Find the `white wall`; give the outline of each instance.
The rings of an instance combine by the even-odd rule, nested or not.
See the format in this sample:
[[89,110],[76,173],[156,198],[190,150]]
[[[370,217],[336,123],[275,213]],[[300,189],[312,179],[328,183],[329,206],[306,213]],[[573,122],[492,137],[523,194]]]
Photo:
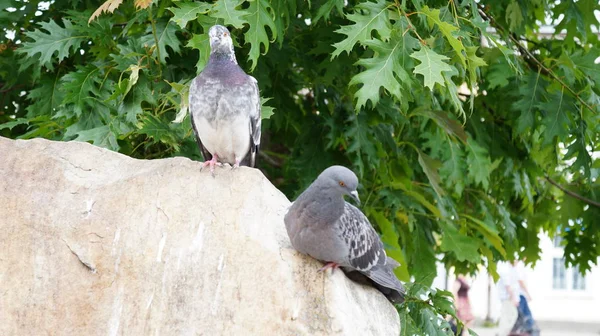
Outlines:
[[[530,306],[534,318],[539,321],[556,321],[594,323],[600,323],[600,267],[593,264],[592,271],[587,273],[585,277],[586,286],[585,290],[572,290],[572,270],[568,269],[566,273],[566,280],[567,289],[561,290],[553,289],[553,259],[563,257],[563,248],[555,248],[551,239],[541,234],[540,239],[542,253],[541,258],[536,264],[534,269],[527,268],[527,282],[532,299]],[[481,268],[477,277],[470,279],[471,284],[470,297],[474,315],[481,320],[486,318],[488,311],[488,290],[489,278],[485,269]],[[500,304],[498,297],[496,285],[492,283],[490,296],[492,300],[491,309],[491,318],[496,321],[499,317]],[[438,276],[434,281],[433,287],[444,288],[445,276],[445,271],[442,265],[438,265]],[[449,274],[449,291],[454,283],[454,274]]]
[[553,263],[554,258],[560,258],[564,255],[562,248],[555,248],[552,241],[546,235],[540,238],[542,254],[541,260],[537,262],[533,270],[528,270],[528,283],[532,299],[530,306],[535,318],[541,320],[597,323],[600,323],[600,267],[595,264],[585,276],[585,290],[573,290],[572,282],[573,278],[573,271],[568,269],[566,273],[566,279],[567,289],[554,289],[552,285]]

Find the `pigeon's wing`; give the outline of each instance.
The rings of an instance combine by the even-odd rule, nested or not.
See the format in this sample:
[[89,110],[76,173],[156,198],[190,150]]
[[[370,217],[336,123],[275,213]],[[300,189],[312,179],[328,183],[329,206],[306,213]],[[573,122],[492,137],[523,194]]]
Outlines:
[[400,285],[393,288],[388,287],[390,286],[383,286],[368,277],[368,276],[361,272],[344,268],[342,267],[343,270],[349,279],[364,285],[373,286],[388,298],[391,302],[396,303],[400,303],[404,302],[405,290],[401,283]]
[[255,167],[256,162],[256,158],[259,149],[261,136],[261,106],[259,90],[258,86],[257,81],[253,76],[249,76],[253,86],[253,90],[251,93],[251,106],[249,112],[250,124],[250,128],[251,146],[249,156],[250,154],[250,160],[249,167]]
[[349,247],[349,262],[352,267],[365,275],[380,286],[396,291],[400,295],[404,295],[404,288],[393,272],[393,269],[399,265],[396,261],[387,257],[381,241],[377,233],[373,228],[364,214],[357,208],[346,202],[344,212],[340,219],[340,223],[342,230],[342,235]]
[[207,161],[212,159],[212,154],[206,149],[202,143],[197,130],[194,120],[193,113],[190,113],[190,116],[192,128],[195,135],[196,141],[198,145],[204,159],[204,161]]
[[196,123],[194,119],[194,115],[196,111],[201,111],[214,110],[214,108],[211,104],[207,104],[205,95],[202,91],[201,87],[204,82],[204,80],[201,75],[192,80],[189,91],[189,111],[192,128],[194,132],[197,143],[205,161],[212,159],[212,155],[206,148],[202,143],[198,131]]
[[350,265],[357,270],[367,272],[381,262],[385,263],[386,257],[382,242],[364,214],[357,208],[346,202],[344,211],[338,222],[340,226],[342,236],[344,240],[349,248],[349,255],[348,257]]
[[[363,273],[368,277],[380,286],[396,292],[399,296],[403,297],[405,293],[405,289],[401,282],[397,278],[393,272],[393,268],[388,264],[384,264],[382,265],[378,264],[369,271]],[[390,294],[379,288],[380,287],[377,288],[385,294]]]

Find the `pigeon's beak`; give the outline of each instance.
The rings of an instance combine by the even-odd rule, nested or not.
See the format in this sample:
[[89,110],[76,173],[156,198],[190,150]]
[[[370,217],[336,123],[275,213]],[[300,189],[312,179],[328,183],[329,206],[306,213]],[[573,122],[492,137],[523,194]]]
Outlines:
[[359,206],[361,202],[360,201],[358,193],[355,189],[354,191],[350,192],[350,196],[356,201]]

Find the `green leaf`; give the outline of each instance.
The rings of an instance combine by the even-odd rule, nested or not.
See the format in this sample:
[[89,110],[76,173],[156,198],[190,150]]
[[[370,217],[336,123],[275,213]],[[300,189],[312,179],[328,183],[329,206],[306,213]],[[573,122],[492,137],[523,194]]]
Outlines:
[[411,275],[415,277],[414,281],[417,283],[430,286],[437,274],[436,259],[433,248],[434,244],[426,239],[424,231],[425,229],[420,227],[417,225],[415,232],[412,234],[410,239],[413,244],[412,254],[410,257],[410,269]]
[[223,19],[226,25],[231,25],[239,29],[243,28],[244,24],[249,22],[243,17],[247,15],[249,11],[238,9],[242,4],[245,0],[218,0],[214,5],[214,10],[211,14],[212,17]]
[[481,246],[480,249],[482,253],[483,256],[485,256],[487,262],[487,266],[488,272],[495,282],[497,282],[499,278],[499,274],[497,272],[497,264],[494,260],[493,253],[490,249],[485,246]]
[[590,49],[586,54],[582,50],[578,50],[570,57],[577,70],[585,76],[588,76],[594,83],[595,87],[600,87],[600,66],[596,63],[596,59],[600,58],[600,49],[596,47]]
[[464,153],[460,146],[450,143],[450,155],[448,160],[444,161],[440,170],[440,174],[445,177],[444,179],[446,188],[453,189],[456,195],[462,195],[465,187],[465,181],[464,176],[466,169],[466,164],[464,158]]
[[367,122],[365,114],[357,114],[353,113],[347,118],[348,126],[344,134],[345,138],[347,139],[349,144],[347,150],[347,154],[354,154],[356,157],[355,161],[359,169],[359,176],[364,175],[364,166],[363,157],[370,158],[377,158],[377,151],[374,143],[372,140],[372,129]]
[[343,15],[344,0],[328,0],[320,6],[314,19],[315,25],[322,18],[328,20],[334,8],[339,15]]
[[[156,25],[156,36],[158,43],[158,51],[160,58],[159,58],[161,63],[166,64],[166,58],[170,56],[167,51],[167,47],[170,47],[174,53],[180,53],[180,42],[176,35],[177,29],[175,25],[170,22],[158,22]],[[146,33],[141,40],[143,44],[154,48],[154,54],[158,53],[157,52],[156,40],[152,32],[152,27],[148,27]]]
[[199,51],[199,57],[198,61],[196,65],[196,72],[199,73],[206,65],[210,56],[210,43],[208,34],[194,34],[185,47],[196,49]]
[[442,218],[441,212],[430,202],[425,198],[422,194],[410,189],[406,188],[403,183],[392,183],[392,187],[403,190],[404,193],[409,196],[413,198],[423,205],[424,206],[433,214],[438,218]]
[[84,130],[77,132],[77,137],[73,140],[76,141],[87,142],[91,141],[94,145],[117,151],[119,147],[115,136],[108,125],[97,127],[92,129]]
[[542,124],[546,126],[543,135],[543,145],[550,144],[556,137],[560,141],[565,141],[569,135],[569,126],[572,124],[567,114],[571,109],[575,107],[569,96],[565,95],[561,88],[561,92],[554,92],[549,96],[549,100],[547,102],[539,103],[538,106],[541,110],[545,112],[545,116],[542,120]]
[[[265,27],[269,27],[271,32],[273,41],[277,39],[277,34],[278,34],[272,14],[272,9],[266,0],[256,0],[251,2],[247,12],[250,14],[244,15],[244,19],[246,19],[249,24],[249,28],[244,35],[246,44],[250,43],[249,59],[252,63],[251,67],[251,71],[255,70],[260,53],[264,54],[268,53],[270,41],[266,31]],[[261,45],[264,46],[264,52],[261,52]]]
[[273,98],[265,98],[261,97],[261,120],[268,119],[274,114],[274,112],[275,108],[272,107],[265,104]]
[[62,107],[72,103],[72,109],[77,116],[80,116],[84,110],[89,110],[93,111],[93,107],[97,101],[96,99],[99,95],[99,84],[101,83],[102,79],[99,72],[100,70],[98,66],[94,65],[90,65],[83,67],[78,67],[76,71],[70,72],[63,76],[60,80],[62,84],[61,90],[64,94],[64,98],[62,102]]
[[440,198],[445,194],[443,189],[440,186],[440,178],[437,170],[441,167],[441,162],[437,160],[432,158],[426,154],[418,150],[418,161],[427,177],[432,187]]
[[489,188],[489,176],[493,169],[491,161],[486,148],[482,147],[479,143],[472,138],[469,138],[467,144],[467,155],[468,179],[469,183],[481,184],[485,190]]
[[447,57],[439,54],[425,46],[422,46],[420,50],[409,55],[421,62],[414,70],[414,74],[420,74],[424,76],[424,85],[433,91],[435,83],[444,86],[444,79],[441,72],[453,70],[447,63],[443,61],[450,59]]
[[476,263],[480,261],[480,256],[478,250],[479,244],[477,240],[464,234],[461,234],[452,224],[447,224],[443,226],[444,232],[443,230],[442,241],[440,247],[443,251],[456,253],[455,254],[458,260],[463,261],[470,261],[468,262]]
[[387,43],[377,39],[367,40],[363,44],[373,50],[375,54],[372,58],[365,59],[361,59],[355,64],[365,66],[365,71],[359,73],[352,78],[349,84],[352,85],[362,84],[361,88],[354,94],[357,101],[355,106],[356,110],[360,110],[370,99],[373,107],[377,104],[380,98],[380,87],[384,88],[399,100],[403,100],[402,85],[406,86],[410,85],[411,80],[408,74],[402,65],[403,55],[402,45],[403,41],[401,33],[394,31],[390,40]]
[[[463,103],[459,96],[457,87],[451,77],[455,76],[459,73],[456,68],[452,68],[451,72],[443,72],[442,75],[444,79],[450,99],[461,118],[466,121],[467,117],[462,105]],[[470,100],[473,102],[473,99]]]
[[423,335],[436,336],[447,336],[452,334],[446,333],[440,326],[441,322],[441,318],[431,307],[427,306],[419,309],[414,313],[416,316],[415,320],[416,324]]
[[142,104],[144,100],[147,101],[152,102],[153,100],[149,87],[145,85],[139,85],[134,88],[130,94],[126,96],[124,100],[120,103],[118,107],[118,112],[120,116],[125,115],[125,120],[132,125],[138,121],[137,116],[143,113],[143,109]]
[[400,331],[400,336],[411,336],[420,335],[421,330],[419,330],[411,316],[409,315],[408,310],[404,309],[400,310],[400,324],[401,322]]
[[172,12],[174,16],[170,19],[183,29],[186,27],[188,22],[196,20],[198,15],[208,13],[212,7],[211,4],[202,2],[192,2],[174,1],[174,4],[178,7],[169,7],[168,10]]
[[78,35],[70,20],[62,19],[64,28],[60,27],[55,21],[41,22],[40,25],[42,30],[37,29],[32,32],[27,32],[26,36],[34,40],[33,42],[26,41],[16,52],[25,54],[29,57],[35,58],[39,56],[39,64],[48,68],[51,70],[54,69],[53,64],[53,60],[54,54],[57,54],[57,60],[60,62],[78,49],[82,42],[83,42],[89,37]]
[[496,63],[490,66],[489,71],[486,77],[488,84],[488,89],[493,90],[491,89],[508,86],[509,82],[509,78],[513,75],[508,67],[506,63]]
[[29,119],[27,118],[19,118],[8,122],[0,123],[0,130],[5,129],[7,129],[12,130],[15,126],[22,125],[28,125],[29,123]]
[[388,16],[388,10],[386,0],[377,0],[376,2],[366,1],[355,6],[354,14],[347,14],[345,18],[355,23],[351,25],[342,26],[335,32],[347,36],[341,41],[333,44],[335,49],[331,54],[332,59],[338,56],[344,51],[348,53],[352,50],[356,43],[363,43],[368,40],[372,40],[372,33],[374,29],[383,41],[388,40],[391,34],[391,25]]
[[502,224],[504,228],[504,236],[508,240],[512,240],[516,238],[516,225],[511,218],[511,215],[508,210],[504,206],[500,204],[496,204],[497,210],[500,216]]
[[137,65],[132,65],[127,69],[132,72],[131,73],[129,79],[127,83],[127,86],[125,90],[124,95],[126,95],[137,82],[139,78],[139,71],[143,68]]
[[465,214],[460,215],[468,219],[466,222],[469,226],[475,229],[481,233],[484,237],[503,257],[506,257],[506,252],[503,246],[503,241],[499,236],[496,230],[491,228],[486,224],[480,220],[469,215]]
[[169,124],[154,116],[150,114],[144,114],[139,125],[138,124],[140,134],[144,134],[153,139],[154,141],[163,143],[167,145],[173,146],[177,151],[180,145],[178,140]]
[[420,115],[431,119],[439,126],[448,134],[456,137],[462,141],[463,143],[467,143],[467,135],[464,130],[461,124],[455,120],[450,118],[448,114],[444,111],[434,111],[422,109],[416,109],[412,114],[416,115]]
[[520,115],[516,121],[516,128],[513,132],[514,136],[522,134],[528,129],[532,129],[534,125],[535,107],[541,100],[546,89],[547,83],[541,78],[539,73],[532,72],[528,76],[523,78],[523,82],[518,86],[519,95],[520,99],[513,104],[513,108],[518,111],[520,111]]
[[481,58],[476,55],[478,48],[479,47],[473,46],[466,48],[467,60],[467,67],[469,74],[470,85],[473,87],[477,84],[477,69],[480,67],[487,66],[487,63]]
[[27,97],[31,104],[27,106],[28,116],[47,115],[53,115],[62,101],[64,97],[64,93],[61,89],[60,72],[57,72],[53,77],[43,76],[39,82],[38,82],[36,87],[28,92]]
[[578,121],[578,126],[575,131],[575,140],[568,146],[568,150],[564,158],[566,160],[572,159],[574,156],[576,159],[574,163],[573,162],[572,168],[577,171],[583,171],[586,178],[591,178],[591,172],[592,158],[586,147],[586,136],[587,124],[582,120]]
[[453,299],[453,294],[448,291],[438,289],[435,294],[432,298],[432,303],[436,310],[440,312],[443,316],[448,315],[456,315]]
[[506,9],[506,20],[509,24],[509,26],[511,31],[521,31],[522,29],[523,15],[522,17],[521,9],[517,1],[512,0]]
[[463,67],[466,67],[466,59],[464,54],[465,50],[464,45],[452,34],[459,29],[451,24],[440,19],[440,9],[430,9],[427,5],[421,8],[422,15],[423,14],[426,16],[430,24],[435,24],[451,46],[460,60]]
[[399,279],[403,281],[409,281],[410,277],[408,271],[408,266],[403,253],[402,249],[399,245],[399,236],[394,227],[393,223],[386,218],[384,214],[376,211],[369,213],[374,219],[381,232],[381,238],[383,243],[384,243],[387,255],[398,262],[401,265],[394,270],[394,272]]
[[588,37],[593,35],[591,28],[592,24],[597,26],[598,22],[594,14],[594,11],[600,10],[597,2],[593,0],[581,0],[576,2],[572,0],[565,0],[558,3],[554,10],[554,19],[561,19],[555,27],[555,32],[560,32],[566,29],[565,44],[572,47],[576,46],[575,37],[576,38],[584,43],[588,41]]

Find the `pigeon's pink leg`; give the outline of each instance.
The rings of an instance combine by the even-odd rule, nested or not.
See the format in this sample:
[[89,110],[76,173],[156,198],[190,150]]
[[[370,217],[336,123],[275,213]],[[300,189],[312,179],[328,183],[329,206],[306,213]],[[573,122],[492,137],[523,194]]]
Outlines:
[[320,272],[327,270],[325,269],[331,268],[332,270],[332,275],[335,270],[335,269],[339,268],[339,265],[337,263],[333,262],[328,262],[321,268],[317,271]]
[[232,169],[234,169],[239,168],[241,160],[236,158],[235,163],[232,167]]
[[203,168],[207,166],[211,167],[210,168],[210,172],[214,175],[214,167],[216,166],[220,166],[223,164],[217,161],[218,157],[215,153],[212,157],[212,159],[208,161],[205,161],[202,166]]

